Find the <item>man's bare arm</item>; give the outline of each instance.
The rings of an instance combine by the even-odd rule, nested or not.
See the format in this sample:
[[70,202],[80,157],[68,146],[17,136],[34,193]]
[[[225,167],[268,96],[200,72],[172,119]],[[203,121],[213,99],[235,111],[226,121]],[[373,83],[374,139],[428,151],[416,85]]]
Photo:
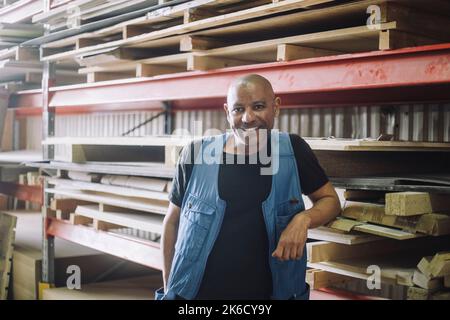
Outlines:
[[303,215],[310,219],[309,228],[316,228],[325,224],[329,222],[335,218],[341,212],[341,208],[338,196],[330,181],[316,191],[308,195],[313,203],[313,207],[303,212]]
[[180,214],[181,208],[170,202],[169,205],[168,210],[163,222],[163,228],[161,240],[161,244],[163,259],[163,273],[164,291],[166,292],[169,277],[175,250],[175,245],[177,238]]
[[341,209],[339,199],[332,184],[329,182],[308,196],[313,203],[313,207],[296,215],[282,233],[279,240],[276,250],[273,252],[272,256],[284,261],[292,259],[292,260],[301,258],[303,254],[303,249],[306,242],[308,229],[315,228],[327,223],[336,217],[340,213]]

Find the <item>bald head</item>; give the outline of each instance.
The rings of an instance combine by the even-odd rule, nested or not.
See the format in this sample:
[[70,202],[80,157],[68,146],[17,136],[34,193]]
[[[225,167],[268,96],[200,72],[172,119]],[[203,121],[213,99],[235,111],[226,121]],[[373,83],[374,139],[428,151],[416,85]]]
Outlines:
[[251,91],[254,91],[258,89],[263,91],[269,98],[273,99],[275,96],[271,83],[265,78],[257,74],[250,74],[238,78],[233,81],[229,87],[227,96],[227,100],[230,105],[230,99],[235,96],[240,89]]

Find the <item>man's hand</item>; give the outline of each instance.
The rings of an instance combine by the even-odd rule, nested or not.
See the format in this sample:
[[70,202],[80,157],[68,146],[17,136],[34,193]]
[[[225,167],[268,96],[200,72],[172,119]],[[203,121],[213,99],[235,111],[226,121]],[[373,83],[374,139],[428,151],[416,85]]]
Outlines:
[[276,250],[272,254],[273,257],[277,258],[282,261],[293,260],[300,259],[303,255],[303,251],[307,238],[307,233],[310,226],[311,220],[309,216],[301,213],[298,213],[290,222],[282,233],[279,240]]

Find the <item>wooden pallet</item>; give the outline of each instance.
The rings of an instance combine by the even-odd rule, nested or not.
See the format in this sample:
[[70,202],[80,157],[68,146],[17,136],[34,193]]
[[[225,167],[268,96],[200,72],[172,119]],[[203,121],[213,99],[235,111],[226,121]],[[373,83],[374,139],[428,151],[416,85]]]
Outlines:
[[[44,45],[44,60],[54,60],[65,59],[78,56],[80,61],[88,53],[109,48],[126,47],[130,50],[135,49],[148,49],[149,58],[164,52],[175,54],[180,51],[217,48],[237,44],[246,44],[253,40],[259,40],[278,39],[295,35],[292,30],[306,30],[305,34],[311,34],[324,31],[323,18],[327,19],[328,30],[337,30],[352,26],[366,25],[367,15],[366,10],[369,5],[379,5],[382,10],[382,23],[396,22],[396,29],[383,30],[383,26],[371,31],[379,31],[379,42],[364,50],[391,49],[410,46],[429,44],[449,39],[449,34],[445,33],[446,19],[428,15],[422,11],[418,20],[424,22],[423,17],[436,21],[433,25],[422,23],[421,29],[419,22],[412,24],[410,17],[417,17],[417,9],[405,8],[399,9],[398,5],[381,0],[377,1],[360,1],[348,4],[317,9],[313,7],[309,10],[265,19],[218,28],[224,24],[263,16],[278,12],[284,12],[306,6],[306,1],[285,1],[240,11],[222,16],[203,19],[190,24],[165,28],[161,30],[148,32],[145,28],[128,24],[125,28],[141,30],[135,32],[128,39],[124,39],[124,32],[114,27],[88,34],[80,35]],[[347,46],[337,46],[324,51],[350,52],[361,51],[353,49]],[[181,35],[187,33],[194,38],[194,41],[186,40],[181,41]],[[318,50],[308,54],[318,56],[325,55]],[[202,31],[195,31],[208,28],[216,28]],[[351,21],[347,25],[342,21]],[[313,46],[314,49],[325,49]],[[396,0],[401,4],[405,1]],[[230,19],[232,15],[236,19]],[[437,34],[439,39],[435,39]]]
[[[137,77],[153,76],[163,74],[198,70],[202,71],[236,66],[279,61],[288,61],[312,57],[338,54],[344,52],[367,51],[378,50],[382,32],[375,30],[371,30],[364,26],[356,27],[288,37],[284,38],[249,43],[220,48],[172,55],[121,63],[107,63],[96,66],[79,69],[79,73],[88,75],[88,82],[94,82],[99,79],[106,79],[102,75],[109,73],[118,76],[121,72],[126,78],[133,74]],[[395,23],[382,24],[383,30],[387,30],[396,28]]]
[[[0,85],[14,91],[26,89],[40,88],[42,81],[42,75],[43,65],[39,60],[39,50],[35,48],[29,48],[14,46],[0,51]],[[79,74],[73,67],[73,65],[68,64],[58,66],[56,72],[56,84],[58,85],[71,84],[85,82],[86,76]]]
[[11,269],[11,265],[13,254],[13,245],[15,237],[15,230],[17,219],[16,217],[3,213],[0,213],[0,300],[6,300],[8,294],[9,282]]
[[[217,16],[207,17],[199,15],[195,16],[195,11],[200,12],[203,8],[201,7],[209,4],[213,5],[213,1],[194,1],[171,8],[149,13],[144,17],[125,22],[116,26],[67,38],[49,43],[43,45],[43,60],[53,61],[67,59],[86,52],[113,47],[139,46],[150,41],[210,28],[222,26],[227,24],[240,22],[251,19],[265,17],[277,13],[285,12],[296,9],[310,7],[324,3],[330,2],[333,0],[284,0],[224,14]],[[153,24],[162,22],[168,24],[167,20],[174,19],[171,17],[175,17],[175,25],[164,28],[154,31],[149,31]],[[184,18],[186,10],[193,13],[191,18],[188,17],[186,23]],[[257,0],[255,4],[261,4]],[[204,18],[199,20],[200,16]],[[106,37],[110,37],[111,41]]]

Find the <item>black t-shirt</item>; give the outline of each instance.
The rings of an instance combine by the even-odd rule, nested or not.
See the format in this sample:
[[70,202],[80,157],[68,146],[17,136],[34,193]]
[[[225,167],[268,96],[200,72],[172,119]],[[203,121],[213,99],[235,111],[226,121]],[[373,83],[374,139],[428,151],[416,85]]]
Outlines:
[[[220,232],[209,256],[199,291],[196,298],[201,299],[269,299],[272,292],[272,281],[269,263],[269,249],[266,229],[261,204],[270,195],[272,178],[270,175],[260,175],[260,168],[266,166],[258,162],[250,165],[247,156],[244,164],[229,164],[224,160],[227,153],[223,152],[224,161],[219,168],[219,195],[226,203],[226,209]],[[290,139],[293,147],[303,193],[307,195],[317,190],[329,181],[308,144],[298,135],[291,134]],[[171,202],[180,207],[192,172],[195,157],[194,150],[198,150],[193,143],[182,151],[173,182],[173,186],[168,198]]]

